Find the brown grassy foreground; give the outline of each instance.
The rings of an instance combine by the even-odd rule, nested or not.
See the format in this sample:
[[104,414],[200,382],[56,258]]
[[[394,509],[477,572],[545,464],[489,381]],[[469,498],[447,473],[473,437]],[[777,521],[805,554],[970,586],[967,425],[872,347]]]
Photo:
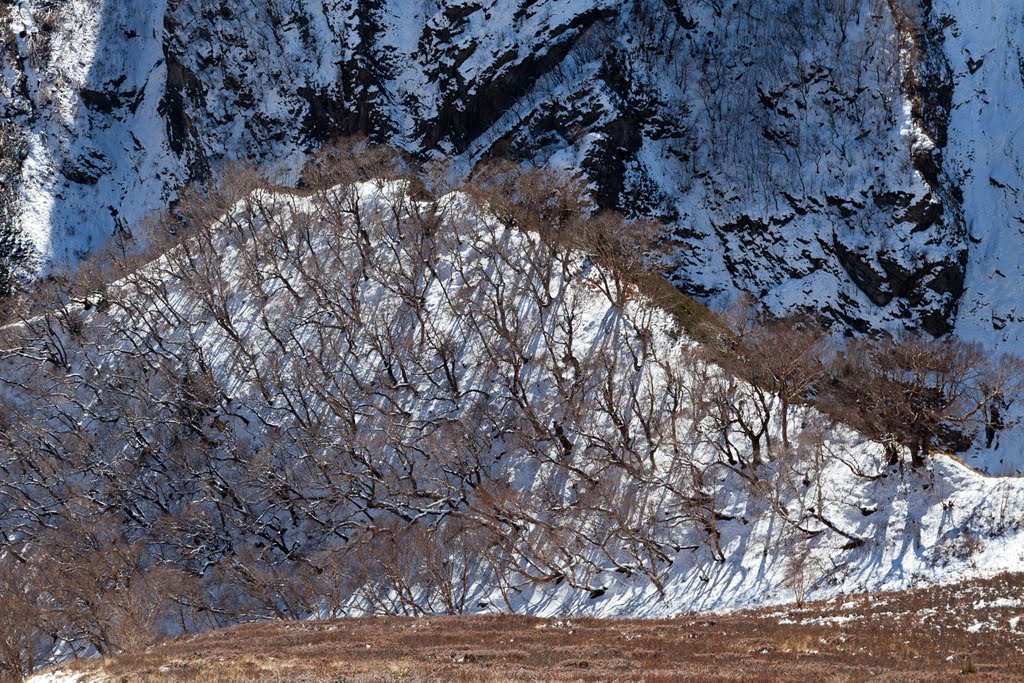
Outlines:
[[519,680],[635,680],[658,681],[748,680],[948,680],[955,679],[1024,680],[1024,583],[1024,574],[1015,574],[961,584],[899,593],[847,596],[799,609],[784,608],[711,615],[690,614],[664,620],[535,619],[517,616],[352,619],[331,621],[252,624],[166,642],[143,653],[104,662],[79,663],[72,669],[116,681],[238,681],[445,680],[468,681]]

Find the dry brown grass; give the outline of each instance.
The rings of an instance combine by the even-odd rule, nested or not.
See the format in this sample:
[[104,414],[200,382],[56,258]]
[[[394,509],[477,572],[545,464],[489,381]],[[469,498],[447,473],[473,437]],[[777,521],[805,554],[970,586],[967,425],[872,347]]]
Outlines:
[[[142,653],[103,662],[82,662],[76,667],[115,681],[416,681],[439,680],[469,681],[594,680],[694,681],[718,680],[923,681],[1024,679],[1024,623],[1012,628],[1009,620],[1024,615],[1024,605],[977,609],[979,601],[1024,598],[1024,575],[1014,574],[959,585],[896,593],[848,596],[807,606],[710,615],[691,614],[663,620],[536,619],[517,616],[352,619],[331,621],[251,624],[201,635],[171,640]],[[999,628],[970,628],[983,620]]]

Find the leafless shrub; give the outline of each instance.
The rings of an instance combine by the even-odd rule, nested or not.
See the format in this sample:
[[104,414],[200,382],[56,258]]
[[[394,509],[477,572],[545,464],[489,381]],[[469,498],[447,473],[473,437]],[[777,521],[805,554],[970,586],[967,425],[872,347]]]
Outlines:
[[799,608],[803,608],[808,595],[822,574],[822,569],[818,560],[812,554],[808,543],[805,539],[801,541],[796,540],[791,543],[785,554],[785,577],[784,584],[793,591],[795,604]]
[[46,628],[48,609],[45,598],[46,577],[33,557],[25,555],[24,549],[9,548],[0,559],[0,677],[16,681],[29,674],[46,654],[46,646],[53,645]]
[[823,404],[828,410],[856,428],[887,445],[891,464],[898,461],[899,446],[908,447],[914,465],[918,467],[935,448],[957,449],[987,424],[994,406],[1013,401],[1019,396],[1023,380],[1021,360],[1010,357],[991,358],[980,346],[954,338],[935,340],[906,335],[901,337],[850,342],[836,361],[835,378],[828,387]]
[[146,557],[143,546],[129,544],[109,522],[88,520],[74,524],[65,524],[63,530],[46,535],[40,541],[40,566],[46,577],[45,593],[49,608],[46,621],[48,632],[56,634],[59,639],[73,645],[89,645],[103,655],[131,651],[153,643],[161,633],[161,620],[167,616],[176,597],[181,594],[184,578],[179,570],[154,564],[154,558]]

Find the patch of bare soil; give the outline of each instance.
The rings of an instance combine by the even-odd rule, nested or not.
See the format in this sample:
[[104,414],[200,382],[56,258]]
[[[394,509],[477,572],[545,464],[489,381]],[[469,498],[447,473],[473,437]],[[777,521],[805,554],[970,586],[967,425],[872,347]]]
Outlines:
[[832,680],[945,681],[955,679],[1024,680],[1024,574],[1009,574],[990,579],[896,593],[859,594],[796,608],[779,608],[711,615],[689,614],[666,620],[539,619],[516,616],[345,619],[330,621],[250,624],[191,637],[173,639],[141,653],[110,660],[79,663],[75,669],[113,681],[247,681],[451,680],[460,681],[531,680],[587,681],[596,680],[693,681],[722,680]]

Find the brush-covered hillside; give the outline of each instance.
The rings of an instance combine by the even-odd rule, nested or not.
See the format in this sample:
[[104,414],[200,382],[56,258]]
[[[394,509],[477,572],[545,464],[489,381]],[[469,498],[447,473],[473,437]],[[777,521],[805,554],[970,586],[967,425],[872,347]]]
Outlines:
[[[658,242],[618,215],[591,213],[577,183],[552,173],[491,173],[462,190],[434,196],[414,177],[357,181],[377,152],[358,147],[315,164],[326,185],[300,193],[280,190],[241,172],[225,188],[150,226],[146,253],[126,242],[49,286],[2,330],[0,395],[4,408],[1,496],[5,547],[2,597],[11,659],[132,651],[158,638],[256,619],[381,614],[527,613],[536,615],[657,616],[702,609],[746,607],[958,579],[1018,567],[1023,551],[1024,481],[987,476],[942,453],[953,439],[994,438],[990,410],[1017,395],[1020,374],[1013,359],[991,359],[976,346],[950,342],[836,342],[810,321],[765,321],[749,310],[713,315],[643,268]],[[942,377],[949,399],[935,412],[931,381]],[[888,413],[890,405],[907,405],[928,416],[906,428],[911,412]]]
[[665,617],[688,611],[746,609],[981,580],[1024,563],[1024,313],[1024,241],[1024,8],[972,0],[253,0],[0,0],[0,679],[80,657],[134,655],[162,640],[255,621],[380,616]]

